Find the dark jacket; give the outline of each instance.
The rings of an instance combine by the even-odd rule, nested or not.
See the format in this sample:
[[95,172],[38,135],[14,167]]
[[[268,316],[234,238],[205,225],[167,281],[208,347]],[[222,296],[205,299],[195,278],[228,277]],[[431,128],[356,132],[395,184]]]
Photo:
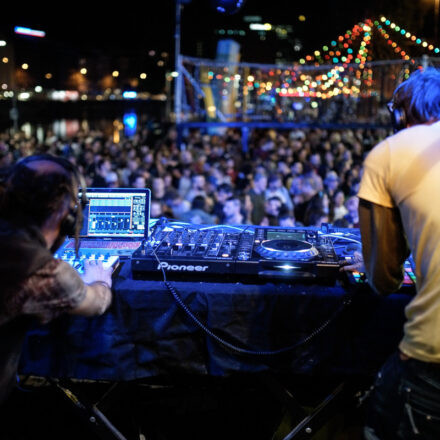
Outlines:
[[15,383],[16,374],[24,338],[33,320],[31,316],[20,316],[10,319],[5,308],[6,298],[20,290],[20,284],[27,278],[50,261],[53,257],[47,248],[43,237],[37,228],[20,229],[0,218],[0,277],[2,281],[0,291],[0,402],[4,401]]

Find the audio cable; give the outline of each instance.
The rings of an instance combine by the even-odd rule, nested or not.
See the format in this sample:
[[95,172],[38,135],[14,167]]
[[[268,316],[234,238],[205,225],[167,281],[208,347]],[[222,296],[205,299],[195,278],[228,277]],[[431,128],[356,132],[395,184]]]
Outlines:
[[196,325],[200,328],[211,338],[221,345],[229,349],[242,355],[261,356],[273,356],[282,354],[293,351],[302,346],[307,344],[325,330],[341,313],[351,302],[351,296],[347,294],[338,308],[331,316],[318,327],[313,330],[310,334],[294,344],[286,347],[274,350],[253,350],[235,345],[227,341],[216,334],[205,325],[200,320],[188,307],[181,298],[177,290],[167,279],[165,271],[159,258],[153,247],[152,252],[156,259],[163,275],[163,280],[165,285],[177,303]]

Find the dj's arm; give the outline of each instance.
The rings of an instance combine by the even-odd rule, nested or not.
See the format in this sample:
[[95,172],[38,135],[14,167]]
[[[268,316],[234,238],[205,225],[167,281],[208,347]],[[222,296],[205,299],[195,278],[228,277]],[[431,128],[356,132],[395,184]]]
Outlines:
[[102,261],[96,260],[86,260],[84,264],[84,273],[81,277],[86,286],[86,290],[84,298],[78,306],[71,310],[70,313],[86,316],[100,315],[106,311],[111,303],[112,295],[111,288],[112,284],[112,280],[111,276],[113,271],[113,267],[105,268],[104,269]]
[[86,285],[86,292],[82,301],[73,309],[71,309],[69,313],[85,316],[101,315],[107,310],[111,302],[112,297],[112,293],[109,286],[105,283],[99,281]]
[[384,294],[392,293],[400,287],[403,280],[404,272],[403,265],[410,252],[398,208],[389,208],[373,203],[361,198],[359,206],[359,214],[360,228],[362,240],[362,251],[367,277],[371,286],[377,293]]
[[91,279],[85,280],[79,275],[77,271],[66,262],[61,260],[51,259],[33,274],[20,283],[20,291],[8,298],[5,306],[10,316],[25,315],[32,315],[37,317],[41,323],[46,323],[63,313],[77,314],[87,316],[99,315],[105,312],[110,305],[112,297],[111,286],[111,274],[99,264],[91,271]]

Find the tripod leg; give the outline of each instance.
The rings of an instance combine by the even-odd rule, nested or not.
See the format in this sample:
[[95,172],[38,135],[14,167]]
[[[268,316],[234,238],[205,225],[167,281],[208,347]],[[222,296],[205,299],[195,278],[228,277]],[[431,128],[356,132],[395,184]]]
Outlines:
[[104,440],[127,440],[126,438],[109,420],[97,407],[96,405],[90,405],[81,401],[79,397],[71,389],[64,385],[61,385],[59,381],[49,379],[49,382],[67,399],[71,402],[78,413],[87,423],[90,426],[97,436]]

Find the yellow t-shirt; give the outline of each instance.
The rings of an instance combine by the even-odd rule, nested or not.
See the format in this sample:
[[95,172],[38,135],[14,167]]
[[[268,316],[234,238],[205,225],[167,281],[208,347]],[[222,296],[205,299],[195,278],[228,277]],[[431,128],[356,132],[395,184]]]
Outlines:
[[415,263],[415,271],[417,279],[417,294],[405,309],[407,321],[404,327],[404,337],[399,347],[407,355],[425,362],[440,362],[440,121],[430,125],[418,125],[404,130],[388,138],[376,146],[368,155],[364,163],[364,171],[358,196],[363,199],[385,207],[398,207]]

